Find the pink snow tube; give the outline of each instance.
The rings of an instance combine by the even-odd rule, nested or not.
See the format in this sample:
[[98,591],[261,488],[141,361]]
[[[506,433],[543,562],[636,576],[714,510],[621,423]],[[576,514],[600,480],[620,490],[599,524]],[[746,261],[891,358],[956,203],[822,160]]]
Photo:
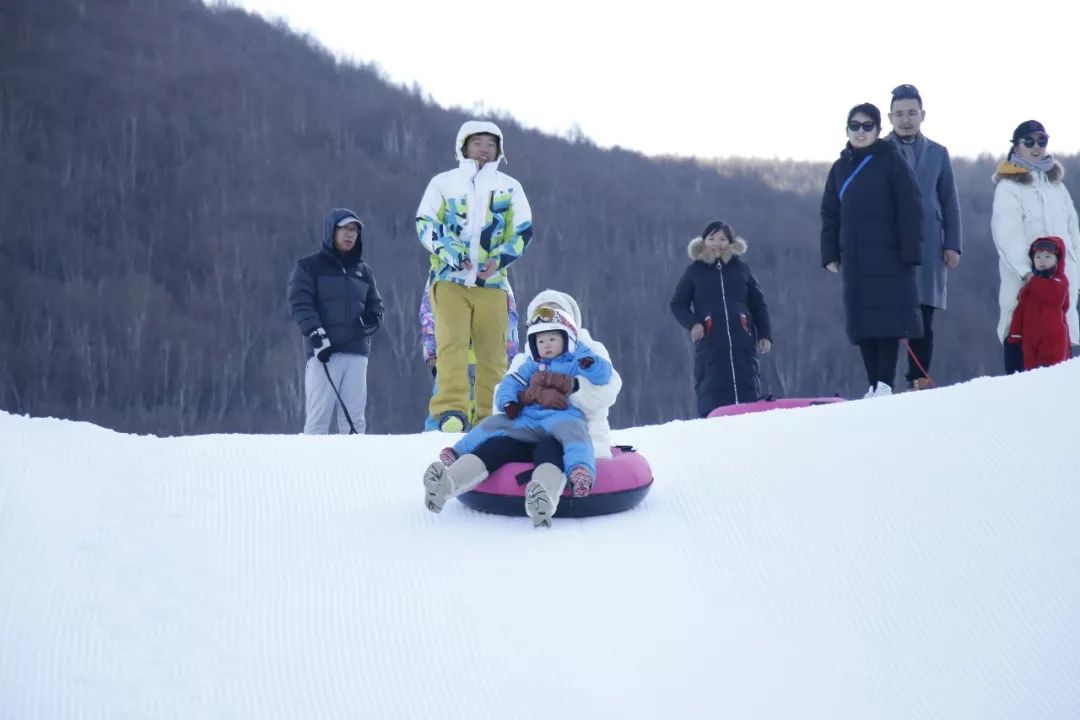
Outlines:
[[[589,496],[581,498],[573,498],[568,485],[557,508],[556,517],[582,517],[615,513],[630,509],[639,503],[651,489],[653,479],[650,466],[643,456],[627,446],[612,447],[613,457],[596,459],[597,477]],[[518,475],[533,468],[532,463],[510,463],[500,468],[472,491],[460,496],[459,500],[469,507],[480,511],[508,515],[523,515],[525,485],[519,481]]]
[[797,408],[843,402],[843,398],[837,397],[821,397],[817,398],[794,398],[764,399],[756,402],[724,406],[715,409],[709,413],[708,418],[737,415],[749,413],[762,412],[777,409]]

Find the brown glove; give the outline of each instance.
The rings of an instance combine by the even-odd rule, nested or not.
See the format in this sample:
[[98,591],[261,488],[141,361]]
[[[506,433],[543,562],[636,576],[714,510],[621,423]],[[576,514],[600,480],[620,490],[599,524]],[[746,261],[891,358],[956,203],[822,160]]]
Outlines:
[[542,380],[543,376],[547,373],[543,371],[536,371],[530,378],[529,385],[518,393],[518,401],[523,405],[529,405],[539,402],[537,393],[544,386]]
[[562,373],[547,371],[541,371],[536,374],[541,376],[540,381],[543,387],[555,389],[564,395],[568,395],[572,392],[573,386],[573,379],[570,375]]
[[517,395],[517,401],[523,406],[531,405],[539,402],[538,397],[538,393],[542,388],[537,385],[535,387],[531,381],[529,386],[519,391]]
[[569,407],[567,395],[554,388],[547,387],[539,389],[537,393],[537,400],[541,406],[548,409],[561,410],[565,410]]

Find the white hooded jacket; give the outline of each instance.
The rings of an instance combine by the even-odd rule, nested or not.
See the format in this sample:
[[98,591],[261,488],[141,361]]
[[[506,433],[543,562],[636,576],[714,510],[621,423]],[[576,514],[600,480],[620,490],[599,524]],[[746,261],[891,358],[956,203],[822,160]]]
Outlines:
[[[570,395],[570,403],[582,411],[586,418],[588,427],[596,458],[610,458],[612,441],[608,413],[615,402],[622,385],[621,378],[613,366],[610,381],[603,385],[595,385],[583,377],[578,378],[578,390]],[[610,361],[610,355],[603,344],[593,339],[588,331],[582,325],[581,311],[575,299],[567,294],[548,289],[537,294],[529,304],[526,319],[531,318],[538,307],[550,303],[568,312],[578,328],[578,342],[582,342],[598,355]],[[519,353],[511,362],[508,372],[515,372],[527,359],[527,354]],[[495,412],[502,412],[497,407]]]
[[[459,167],[438,174],[430,180],[417,210],[417,232],[421,243],[432,256],[430,281],[448,281],[471,287],[477,285],[477,271],[490,258],[499,260],[499,270],[481,285],[506,289],[506,269],[521,256],[532,237],[531,209],[520,182],[497,169],[506,156],[503,134],[495,123],[473,120],[464,122],[457,134],[455,152]],[[493,134],[498,140],[498,157],[479,167],[477,162],[463,156],[462,147],[467,137],[481,133]],[[472,268],[455,269],[451,259],[471,260]],[[482,236],[485,230],[491,231],[485,244]]]

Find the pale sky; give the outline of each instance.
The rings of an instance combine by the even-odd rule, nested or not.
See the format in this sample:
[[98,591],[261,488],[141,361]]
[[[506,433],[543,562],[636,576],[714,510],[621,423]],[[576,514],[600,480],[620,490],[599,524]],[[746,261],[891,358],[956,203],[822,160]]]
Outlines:
[[1041,120],[1051,136],[1051,152],[1080,152],[1080,67],[1068,47],[1080,16],[1080,2],[1055,0],[1036,4],[978,0],[925,2],[742,0],[732,6],[708,0],[676,0],[644,4],[557,0],[466,3],[377,0],[226,0],[311,35],[336,54],[377,65],[392,83],[420,86],[442,106],[472,108],[479,104],[506,111],[525,126],[563,135],[574,123],[603,148],[617,145],[646,153],[707,157],[739,156],[804,160],[833,160],[845,144],[844,122],[849,107],[868,100],[881,108],[886,132],[889,91],[900,83],[917,85],[927,113],[924,134],[946,145],[954,156],[1004,155],[1014,126],[1027,119]]

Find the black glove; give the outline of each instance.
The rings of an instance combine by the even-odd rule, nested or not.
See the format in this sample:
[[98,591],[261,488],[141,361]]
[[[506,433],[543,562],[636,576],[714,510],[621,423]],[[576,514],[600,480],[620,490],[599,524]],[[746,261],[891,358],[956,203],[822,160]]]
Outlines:
[[517,418],[521,414],[523,406],[518,402],[509,402],[504,405],[503,409],[506,415],[512,420]]
[[312,343],[315,357],[322,363],[327,363],[333,352],[332,346],[324,329],[320,327],[308,335]]
[[574,351],[574,355],[578,366],[583,369],[586,370],[592,366],[595,362],[595,358],[592,354],[590,348],[583,343],[579,342]]
[[365,318],[366,312],[357,317],[356,321],[358,334],[362,337],[368,337],[374,334],[379,328],[381,324],[381,317],[376,313],[372,313],[370,317]]

